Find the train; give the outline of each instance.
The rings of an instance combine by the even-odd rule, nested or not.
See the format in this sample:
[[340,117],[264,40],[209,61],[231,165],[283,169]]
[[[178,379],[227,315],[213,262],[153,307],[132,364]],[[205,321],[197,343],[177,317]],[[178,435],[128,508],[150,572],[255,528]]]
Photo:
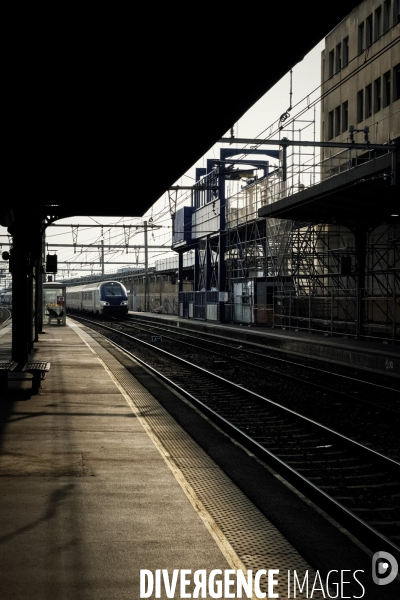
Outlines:
[[121,318],[125,317],[128,312],[128,296],[126,288],[121,282],[111,280],[91,283],[85,285],[69,287],[66,288],[66,310],[70,312],[90,313],[94,315],[109,316]]
[[11,306],[12,304],[12,291],[8,290],[6,291],[1,291],[0,294],[0,304],[4,306]]

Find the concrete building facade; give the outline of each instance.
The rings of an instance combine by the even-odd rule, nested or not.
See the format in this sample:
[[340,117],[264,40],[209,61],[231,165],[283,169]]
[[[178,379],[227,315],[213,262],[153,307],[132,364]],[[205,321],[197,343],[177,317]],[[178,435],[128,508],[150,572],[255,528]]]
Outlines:
[[[351,126],[355,129],[353,136],[356,142],[364,142],[364,128],[368,127],[368,140],[373,144],[383,144],[400,138],[400,33],[399,0],[363,0],[325,39],[325,47],[321,59],[322,80],[321,129],[323,141],[345,142],[351,139]],[[332,171],[327,170],[324,176],[329,176],[344,168],[349,152],[337,152]],[[325,151],[325,160],[332,153]]]

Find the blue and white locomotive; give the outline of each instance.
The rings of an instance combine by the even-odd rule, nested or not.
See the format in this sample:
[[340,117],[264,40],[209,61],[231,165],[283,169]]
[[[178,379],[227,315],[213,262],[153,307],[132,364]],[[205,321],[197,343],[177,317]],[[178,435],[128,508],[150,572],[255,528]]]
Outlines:
[[71,311],[96,314],[107,316],[111,316],[124,317],[128,312],[128,300],[127,291],[124,285],[117,281],[102,281],[79,286],[69,287],[66,290],[66,307],[67,311]]

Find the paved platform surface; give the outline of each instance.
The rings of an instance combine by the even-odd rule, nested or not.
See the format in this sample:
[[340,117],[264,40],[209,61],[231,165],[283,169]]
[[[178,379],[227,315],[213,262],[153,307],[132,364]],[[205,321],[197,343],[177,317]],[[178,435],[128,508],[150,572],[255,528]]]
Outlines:
[[[39,395],[24,398],[22,388],[29,392],[29,383],[11,383],[7,401],[2,399],[3,411],[6,403],[9,413],[1,433],[0,478],[0,596],[2,600],[43,598],[62,599],[87,598],[106,599],[139,598],[139,569],[173,568],[228,568],[228,563],[165,461],[163,456],[108,371],[73,327],[48,328],[40,338],[37,354],[51,361],[51,368]],[[1,341],[3,354],[9,345],[9,336],[5,333]]]
[[[154,577],[157,570],[188,570],[186,594],[192,593],[194,572],[231,569],[240,570],[248,577],[249,570],[278,569],[278,584],[273,588],[283,598],[287,598],[288,570],[296,571],[302,581],[307,572],[312,583],[318,573],[165,410],[149,392],[114,355],[69,318],[67,327],[47,326],[30,357],[51,362],[51,368],[38,395],[31,395],[30,382],[11,381],[1,397],[0,468],[0,600],[90,600],[140,599],[140,570],[147,569]],[[0,330],[0,359],[8,357],[11,350],[10,327]],[[367,600],[394,598],[389,589],[368,586]],[[168,597],[163,584],[158,596],[155,589],[149,598],[185,597],[179,590],[180,574],[177,591]],[[354,582],[350,570],[345,578],[353,581],[344,588],[357,595],[362,594],[362,588]],[[347,569],[369,569],[371,560],[359,558]],[[325,597],[317,588],[311,598]],[[263,575],[262,590],[267,593],[266,579]],[[298,590],[297,598],[310,597]]]
[[218,335],[222,330],[225,336],[235,339],[270,346],[290,353],[309,356],[313,358],[327,360],[340,364],[400,378],[400,345],[371,340],[366,341],[348,337],[332,337],[319,333],[309,333],[305,331],[299,331],[251,325],[252,326],[227,323],[208,322],[180,317],[173,315],[129,311],[129,315],[139,318],[144,317],[183,328],[205,331]]

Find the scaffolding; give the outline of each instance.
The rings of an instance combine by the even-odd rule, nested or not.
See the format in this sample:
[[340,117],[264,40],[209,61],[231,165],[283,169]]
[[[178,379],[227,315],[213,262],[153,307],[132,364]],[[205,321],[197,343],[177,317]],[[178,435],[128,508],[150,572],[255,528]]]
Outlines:
[[[384,225],[368,233],[366,247],[365,287],[358,289],[359,268],[354,233],[344,226],[306,223],[276,219],[251,219],[229,231],[226,257],[227,277],[232,302],[231,315],[234,321],[262,324],[292,329],[323,332],[332,335],[359,336],[394,341],[399,339],[400,327],[400,250],[399,227],[393,224]],[[264,294],[259,293],[263,285],[269,287]],[[363,324],[361,332],[357,326],[360,318]]]
[[[399,224],[383,224],[366,232],[365,247],[365,269],[360,260],[355,232],[343,225],[319,224],[270,218],[258,218],[258,209],[313,185],[327,174],[321,170],[327,166],[315,156],[315,149],[311,156],[302,154],[299,149],[287,157],[287,176],[284,182],[281,167],[264,178],[243,186],[237,193],[228,197],[226,204],[226,249],[225,260],[230,301],[225,313],[235,322],[250,323],[335,335],[377,339],[388,342],[398,341],[400,332],[400,229]],[[346,160],[346,168],[352,168],[352,160]]]

